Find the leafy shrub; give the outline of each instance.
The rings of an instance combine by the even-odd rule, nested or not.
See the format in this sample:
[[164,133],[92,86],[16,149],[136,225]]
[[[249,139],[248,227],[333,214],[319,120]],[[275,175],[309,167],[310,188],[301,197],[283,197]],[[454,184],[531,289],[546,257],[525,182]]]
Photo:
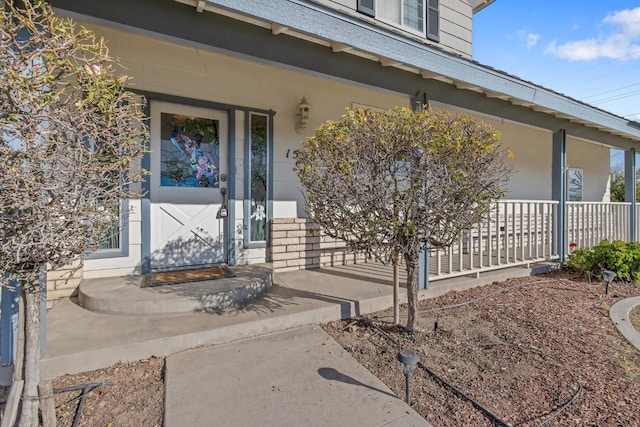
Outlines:
[[626,281],[633,281],[640,283],[640,242],[625,242],[618,240],[611,242],[604,240],[592,249],[580,248],[572,252],[566,259],[565,266],[582,273],[587,272],[597,275],[601,275],[604,269],[614,271],[619,279]]

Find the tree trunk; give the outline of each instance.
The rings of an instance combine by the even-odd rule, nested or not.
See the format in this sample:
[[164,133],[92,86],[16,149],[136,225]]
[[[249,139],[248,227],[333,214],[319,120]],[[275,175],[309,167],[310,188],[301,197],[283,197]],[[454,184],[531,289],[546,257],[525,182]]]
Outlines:
[[35,283],[30,286],[22,286],[22,296],[25,300],[25,341],[24,364],[24,386],[20,420],[18,424],[22,427],[38,426],[39,422],[38,411],[39,407],[38,392],[38,386],[40,379],[39,363],[40,355],[40,299],[41,295],[39,283]]
[[417,314],[418,298],[418,253],[405,253],[404,257],[405,259],[407,275],[407,293],[408,313],[406,329],[410,332],[418,331],[418,318]]

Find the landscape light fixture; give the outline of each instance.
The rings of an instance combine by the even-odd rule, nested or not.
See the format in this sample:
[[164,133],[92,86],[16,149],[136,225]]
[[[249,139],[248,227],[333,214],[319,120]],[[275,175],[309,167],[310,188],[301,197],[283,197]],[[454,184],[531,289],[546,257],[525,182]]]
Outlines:
[[410,405],[411,404],[410,387],[410,377],[419,361],[419,357],[414,351],[405,348],[400,350],[397,355],[397,360],[401,362],[406,380],[406,403]]
[[603,270],[603,278],[606,282],[606,287],[605,294],[608,294],[610,283],[615,279],[616,275],[616,273],[612,271],[608,270]]

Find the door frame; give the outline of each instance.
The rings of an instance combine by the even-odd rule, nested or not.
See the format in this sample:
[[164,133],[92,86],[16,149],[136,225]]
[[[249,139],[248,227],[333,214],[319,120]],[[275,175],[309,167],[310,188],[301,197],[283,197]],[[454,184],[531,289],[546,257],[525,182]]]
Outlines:
[[[231,105],[153,92],[141,91],[135,91],[146,98],[145,115],[147,119],[145,124],[150,130],[151,103],[155,101],[220,111],[226,113],[227,125],[227,155],[225,160],[227,164],[227,202],[228,216],[224,218],[225,252],[225,262],[230,265],[235,265],[233,225],[235,216],[235,178],[236,173],[235,158],[235,113],[238,107]],[[151,184],[150,179],[146,179],[142,184],[141,215],[142,219],[141,230],[140,261],[139,273],[144,274],[151,273],[151,203]],[[151,171],[151,154],[148,149],[142,160],[142,168]]]
[[[228,173],[227,190],[227,200],[228,216],[225,220],[226,233],[227,239],[226,261],[228,265],[235,265],[236,257],[235,251],[236,185],[237,168],[236,161],[236,112],[253,112],[268,115],[272,119],[275,114],[274,110],[268,110],[237,105],[221,103],[142,90],[132,90],[138,94],[145,97],[147,101],[145,109],[146,124],[149,129],[150,107],[151,101],[157,101],[199,107],[227,112],[227,139],[228,143],[227,156],[227,169]],[[151,204],[149,196],[151,187],[149,180],[145,180],[142,185],[141,212],[141,220],[140,265],[138,269],[140,274],[147,274],[151,272],[151,226],[150,222]],[[148,151],[143,157],[141,164],[143,169],[151,171],[151,157]],[[271,155],[268,167],[270,175],[270,182],[273,183],[273,155]],[[273,192],[271,187],[269,203],[272,203]],[[273,144],[273,134],[270,139]],[[271,154],[274,147],[271,144]]]
[[[228,111],[182,103],[167,102],[153,99],[149,101],[150,148],[149,152],[151,177],[146,178],[151,187],[147,194],[150,200],[150,265],[151,270],[165,270],[202,266],[214,263],[227,263],[229,247],[229,230],[227,218],[219,215],[226,201],[226,194],[220,191],[227,186],[228,172]],[[217,170],[219,181],[215,187],[163,185],[164,179],[161,172],[164,149],[162,132],[167,132],[164,114],[209,119],[217,122],[218,151],[217,156]],[[181,261],[174,265],[172,261],[163,257],[168,256],[172,259],[177,254],[165,253],[167,244],[181,241],[183,237],[187,239],[184,244],[200,247],[196,252],[179,257]],[[168,217],[171,224],[178,225],[177,235],[173,237],[165,234],[163,225]],[[188,162],[184,156],[190,156],[182,148],[183,154],[179,154],[180,160]],[[173,152],[177,151],[171,143],[165,147]]]

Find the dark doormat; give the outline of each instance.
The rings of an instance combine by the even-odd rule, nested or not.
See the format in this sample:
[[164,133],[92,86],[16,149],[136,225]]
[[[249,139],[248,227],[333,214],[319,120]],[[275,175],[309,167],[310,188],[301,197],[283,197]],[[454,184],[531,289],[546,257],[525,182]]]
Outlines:
[[159,286],[191,282],[198,282],[231,277],[235,277],[227,265],[223,265],[194,269],[189,269],[174,271],[156,272],[145,275],[142,281],[142,287]]

